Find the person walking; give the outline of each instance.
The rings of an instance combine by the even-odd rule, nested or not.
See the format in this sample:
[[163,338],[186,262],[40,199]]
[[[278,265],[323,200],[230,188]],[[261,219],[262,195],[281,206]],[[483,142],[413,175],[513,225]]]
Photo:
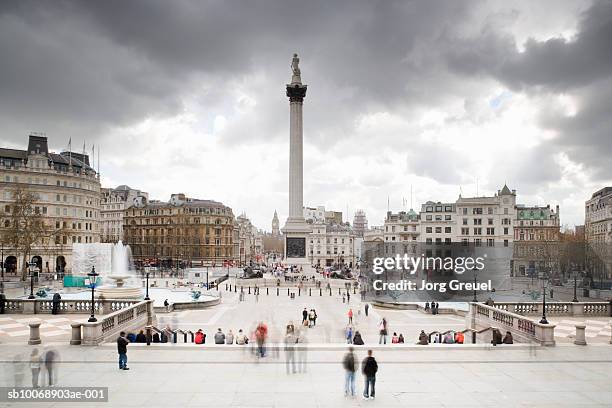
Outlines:
[[350,293],[347,289],[347,303],[350,303]]
[[352,326],[348,325],[346,331],[346,336],[347,344],[352,344],[353,338],[353,333]]
[[38,349],[34,349],[31,354],[30,361],[30,367],[32,375],[32,387],[37,388],[39,387],[38,383],[42,360],[40,355]]
[[353,312],[351,307],[348,312],[348,323],[351,324],[353,323]]
[[363,399],[375,399],[375,390],[376,374],[378,370],[378,365],[375,359],[372,355],[372,350],[367,350],[368,357],[365,358],[362,364],[362,371],[364,375],[365,379],[365,385],[363,395]]
[[313,322],[313,326],[316,326],[316,322],[317,318],[318,317],[315,309],[312,309],[314,315]]
[[379,333],[380,335],[379,340],[379,344],[386,344],[388,325],[386,320],[387,319],[383,317],[380,323],[379,328]]
[[295,345],[297,340],[292,330],[286,334],[285,339],[285,346],[286,366],[286,370],[287,374],[293,373],[294,374],[296,373],[295,354]]
[[168,299],[165,299],[164,302],[164,306],[167,312],[169,312],[169,308],[170,304],[169,305]]
[[56,367],[55,368],[55,363],[58,358],[58,353],[53,349],[48,349],[45,354],[44,359],[45,363],[45,367],[47,371],[48,383],[49,386],[53,386],[56,379],[54,375]]
[[126,337],[126,332],[122,331],[117,339],[117,346],[119,357],[119,369],[124,370],[130,370],[127,366],[127,346],[129,342]]
[[305,306],[302,312],[302,325],[305,326],[307,322],[308,318],[308,312],[306,307]]
[[369,305],[367,302],[364,307],[365,309],[365,316],[368,317]]
[[345,396],[349,396],[349,391],[351,396],[355,396],[355,370],[356,372],[355,356],[353,351],[353,347],[349,347],[349,351],[345,356],[343,360],[343,366],[345,370]]

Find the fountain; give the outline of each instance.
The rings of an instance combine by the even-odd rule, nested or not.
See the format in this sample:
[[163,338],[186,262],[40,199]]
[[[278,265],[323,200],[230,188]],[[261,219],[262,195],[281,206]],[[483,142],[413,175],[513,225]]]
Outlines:
[[142,299],[142,290],[139,286],[126,284],[131,279],[136,277],[130,269],[131,249],[120,241],[115,244],[102,243],[76,244],[73,246],[74,262],[73,260],[75,271],[85,274],[95,265],[103,281],[102,285],[96,288],[96,293],[99,298],[115,299]]

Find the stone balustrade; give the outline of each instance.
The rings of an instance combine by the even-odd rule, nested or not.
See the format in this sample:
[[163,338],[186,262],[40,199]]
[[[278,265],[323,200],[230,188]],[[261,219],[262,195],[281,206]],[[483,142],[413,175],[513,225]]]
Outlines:
[[[546,305],[546,314],[552,316],[611,316],[610,311],[610,302],[548,302]],[[541,315],[542,306],[541,302],[497,302],[492,306],[497,309],[521,315]]]
[[467,316],[468,324],[468,328],[476,330],[480,328],[493,327],[499,328],[501,332],[510,331],[517,342],[536,343],[547,346],[555,345],[554,334],[555,325],[549,324],[542,324],[538,322],[519,314],[498,308],[477,303],[470,303],[470,310]]
[[[132,332],[142,329],[146,326],[155,323],[155,314],[153,306],[153,300],[144,300],[132,304],[125,308],[116,311],[108,315],[101,316],[97,322],[86,322],[81,325],[82,330],[81,345],[96,345],[108,341],[112,341],[118,336],[121,331]],[[78,334],[75,329],[73,333],[73,337]]]
[[[52,300],[46,299],[7,299],[5,305],[5,314],[51,314],[53,306]],[[131,306],[139,302],[138,300],[112,299],[95,299],[94,306],[94,310],[96,314],[108,314]],[[61,299],[59,305],[58,310],[58,314],[87,314],[91,312],[91,300],[79,299]]]

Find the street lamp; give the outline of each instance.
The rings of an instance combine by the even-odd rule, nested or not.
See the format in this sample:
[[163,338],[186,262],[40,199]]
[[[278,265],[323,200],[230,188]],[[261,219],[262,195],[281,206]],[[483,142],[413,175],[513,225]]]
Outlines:
[[539,323],[542,324],[548,324],[549,322],[547,321],[546,314],[546,289],[545,285],[546,281],[546,276],[544,273],[542,276],[542,291],[543,295],[542,308],[542,318]]
[[33,294],[34,276],[34,267],[36,267],[36,263],[34,262],[30,262],[28,265],[30,271],[31,287],[30,294],[28,297],[28,299],[35,299],[34,292]]
[[150,300],[149,295],[149,272],[147,272],[146,275],[146,295],[144,299],[145,300]]
[[574,271],[574,296],[572,302],[578,302],[577,295],[577,273],[578,272]]
[[91,295],[92,293],[91,304],[91,315],[89,319],[88,318],[88,322],[96,322],[97,320],[94,315],[95,311],[94,291],[97,278],[99,275],[95,270],[95,266],[92,266],[92,268],[91,272],[86,275],[89,277],[89,282],[92,290]]

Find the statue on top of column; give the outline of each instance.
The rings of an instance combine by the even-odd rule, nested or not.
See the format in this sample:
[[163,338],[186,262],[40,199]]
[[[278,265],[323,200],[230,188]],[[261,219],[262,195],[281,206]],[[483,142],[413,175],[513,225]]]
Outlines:
[[292,79],[291,83],[300,84],[301,84],[301,73],[299,67],[299,58],[297,53],[294,53],[291,65],[292,73]]

